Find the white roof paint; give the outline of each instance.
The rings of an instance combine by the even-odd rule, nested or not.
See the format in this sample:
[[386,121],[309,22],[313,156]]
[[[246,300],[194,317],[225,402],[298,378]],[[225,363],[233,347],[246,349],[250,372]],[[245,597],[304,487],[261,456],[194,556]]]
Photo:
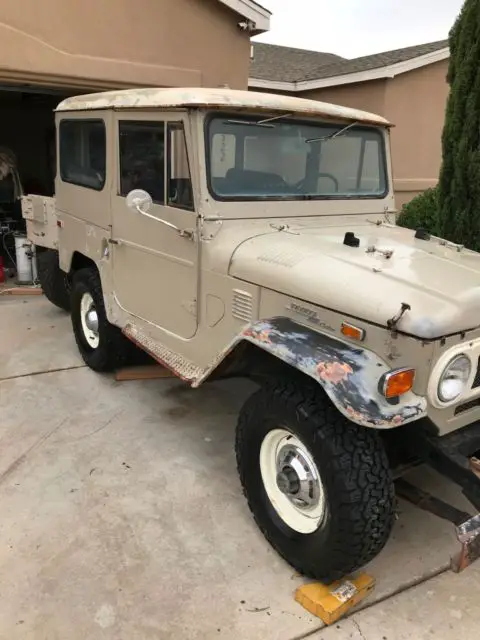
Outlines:
[[265,8],[253,0],[218,0],[219,2],[233,10],[243,17],[251,21],[255,24],[254,33],[257,34],[265,32],[270,29],[270,21],[271,13]]
[[314,79],[306,81],[292,82],[285,82],[273,81],[249,78],[249,87],[274,91],[299,92],[355,83],[364,82],[377,79],[387,79],[449,58],[450,54],[448,47],[398,63],[386,66],[368,70],[320,79]]
[[388,126],[389,122],[380,116],[363,111],[307,99],[259,92],[211,88],[145,88],[114,91],[71,97],[61,102],[56,110],[61,112],[108,109],[150,109],[207,108],[258,111],[273,113],[291,113],[322,117],[326,119],[345,120],[349,122],[362,122],[384,126]]

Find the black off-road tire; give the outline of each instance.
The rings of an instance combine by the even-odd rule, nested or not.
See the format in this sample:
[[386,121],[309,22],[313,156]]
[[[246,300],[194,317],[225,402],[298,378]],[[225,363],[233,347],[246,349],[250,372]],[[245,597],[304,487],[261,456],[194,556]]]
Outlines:
[[[71,317],[73,330],[78,348],[83,359],[90,368],[98,372],[109,372],[121,367],[135,363],[139,350],[136,346],[123,335],[119,328],[113,325],[107,320],[101,283],[98,272],[94,267],[81,269],[74,273],[72,282],[71,303]],[[80,313],[80,305],[83,294],[88,292],[92,297],[98,318],[99,345],[95,348],[91,347],[85,337],[82,327]]]
[[37,252],[37,265],[38,277],[44,294],[51,303],[63,310],[70,311],[70,287],[67,274],[60,269],[58,251],[51,249],[46,249]]
[[[259,527],[269,542],[286,561],[302,574],[326,582],[342,578],[372,560],[384,547],[390,535],[395,517],[395,492],[387,457],[377,432],[371,429],[359,427],[345,419],[333,406],[316,384],[286,380],[270,381],[247,401],[240,413],[236,438],[236,451],[238,470],[248,504]],[[271,502],[264,487],[260,467],[260,447],[267,433],[276,428],[288,429],[307,448],[317,467],[324,489],[326,501],[325,515],[320,525],[313,533],[303,534],[291,529],[278,514]]]

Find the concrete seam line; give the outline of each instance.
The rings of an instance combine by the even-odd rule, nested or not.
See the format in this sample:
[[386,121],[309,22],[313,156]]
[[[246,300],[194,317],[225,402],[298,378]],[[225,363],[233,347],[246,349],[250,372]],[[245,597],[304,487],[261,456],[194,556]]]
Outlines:
[[80,369],[87,367],[84,363],[83,365],[75,365],[73,366],[54,369],[37,371],[0,378],[0,382],[33,376],[35,376],[52,373],[67,371]]
[[0,484],[2,484],[11,474],[15,472],[18,467],[23,463],[32,452],[39,447],[49,438],[57,431],[67,422],[67,417],[59,423],[59,424],[42,436],[22,454],[15,459],[3,472],[0,476]]
[[357,620],[356,620],[352,617],[351,621],[352,623],[358,631],[360,636],[361,636],[362,640],[367,640],[364,635]]
[[[432,572],[414,579],[380,598],[374,602],[368,603],[361,607],[353,610],[342,618],[336,622],[339,623],[373,607],[391,598],[401,594],[430,581],[430,580],[450,571],[450,561]],[[321,624],[321,625],[312,630],[300,635],[290,638],[290,640],[304,640],[311,637],[319,632],[328,625]]]

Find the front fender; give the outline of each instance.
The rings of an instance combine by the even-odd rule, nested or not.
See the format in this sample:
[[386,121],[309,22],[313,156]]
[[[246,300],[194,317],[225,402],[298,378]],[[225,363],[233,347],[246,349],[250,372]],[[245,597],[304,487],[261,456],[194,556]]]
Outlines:
[[302,326],[287,318],[279,317],[253,324],[244,330],[241,337],[267,351],[317,381],[323,388],[337,409],[351,421],[363,426],[379,428],[392,428],[421,418],[426,416],[427,404],[426,399],[411,392],[400,397],[397,404],[390,404],[378,389],[380,377],[391,369],[387,364],[372,352]]

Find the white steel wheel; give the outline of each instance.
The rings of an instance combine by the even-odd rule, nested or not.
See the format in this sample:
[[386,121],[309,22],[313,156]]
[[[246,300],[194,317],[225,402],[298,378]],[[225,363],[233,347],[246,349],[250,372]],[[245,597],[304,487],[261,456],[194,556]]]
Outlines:
[[92,295],[88,292],[85,292],[82,296],[80,303],[80,318],[82,330],[87,343],[92,349],[96,349],[99,345],[100,340],[98,316]]
[[310,453],[304,444],[288,430],[281,428],[269,431],[265,436],[260,447],[260,467],[261,477],[268,497],[280,518],[292,529],[298,533],[307,534],[315,532],[321,525],[326,512],[326,501],[324,489],[317,467]]

